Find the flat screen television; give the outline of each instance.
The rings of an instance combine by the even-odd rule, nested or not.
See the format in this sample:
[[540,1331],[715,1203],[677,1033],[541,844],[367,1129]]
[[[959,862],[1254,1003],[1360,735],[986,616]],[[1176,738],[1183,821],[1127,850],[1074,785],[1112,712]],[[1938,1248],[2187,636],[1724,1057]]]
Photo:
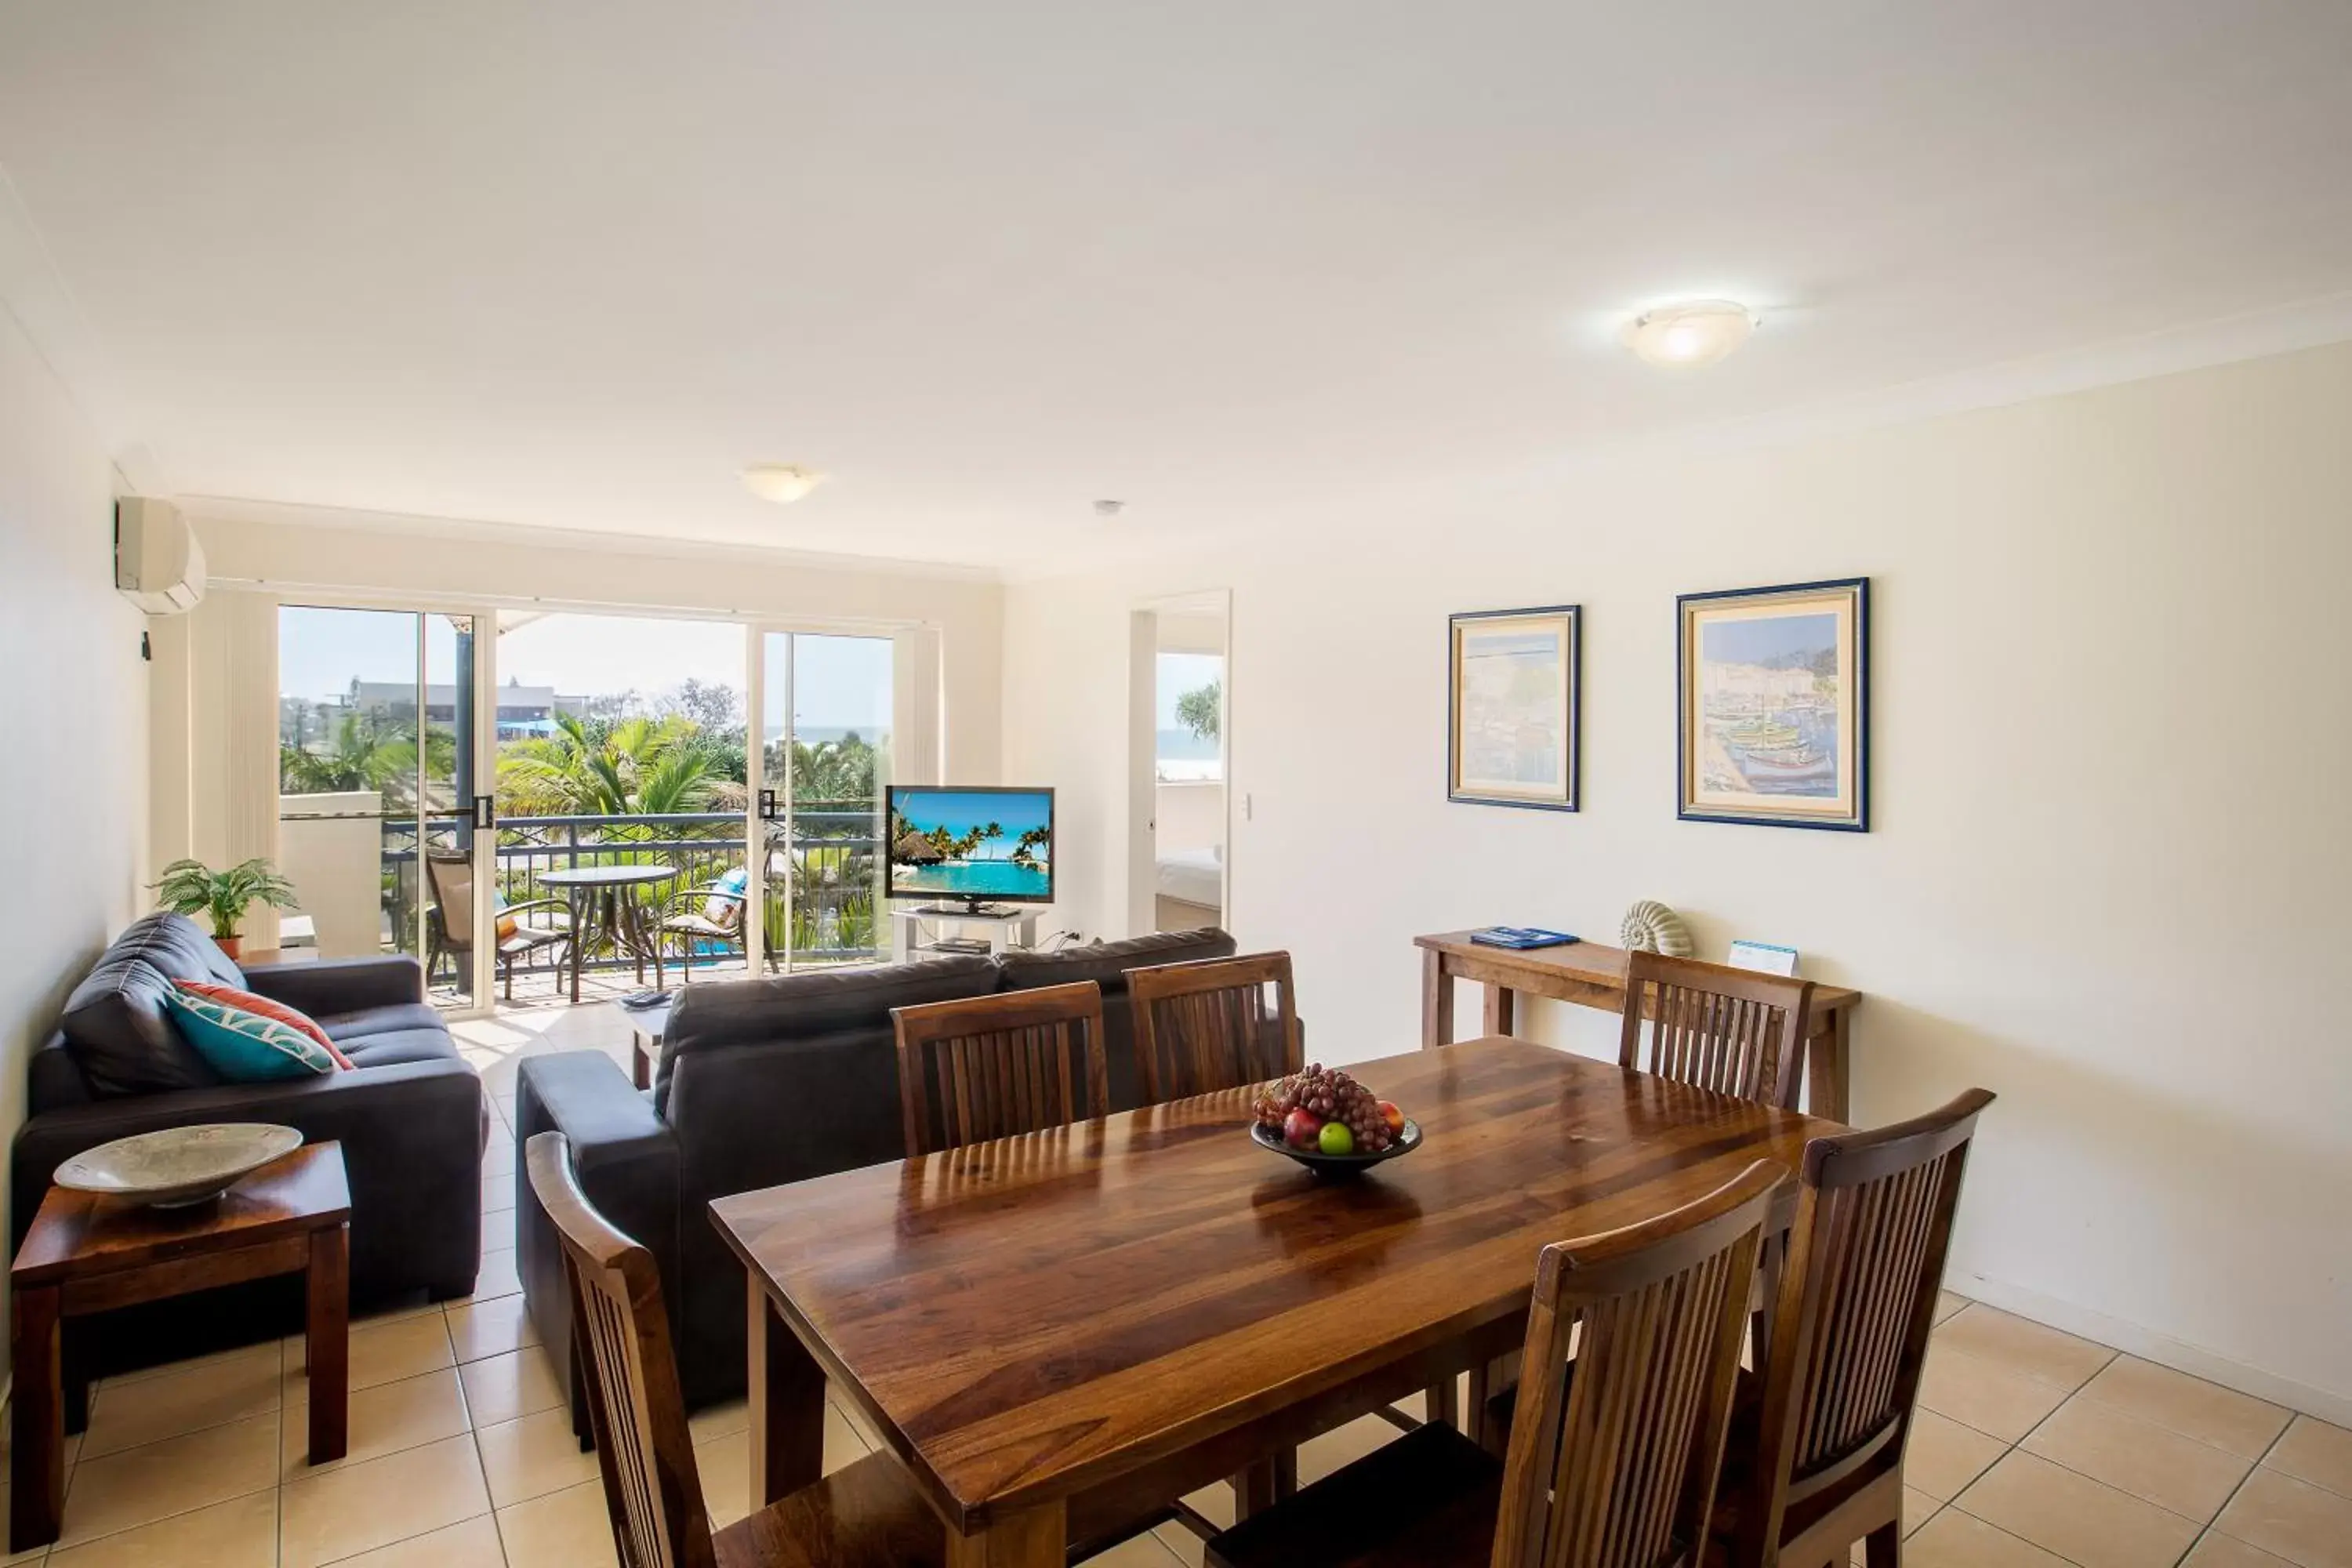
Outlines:
[[972,911],[988,903],[1051,903],[1054,885],[1054,791],[1050,788],[891,785],[887,792],[888,846],[885,890],[887,899],[961,902]]

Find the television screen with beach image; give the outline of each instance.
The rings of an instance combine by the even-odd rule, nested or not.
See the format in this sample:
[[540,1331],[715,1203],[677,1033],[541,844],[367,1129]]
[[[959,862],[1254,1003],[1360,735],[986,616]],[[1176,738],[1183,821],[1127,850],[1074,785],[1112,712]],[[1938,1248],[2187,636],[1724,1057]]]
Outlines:
[[972,901],[1049,902],[1053,892],[1053,793],[1051,789],[894,786],[888,793],[889,841],[887,896],[898,899],[932,898]]

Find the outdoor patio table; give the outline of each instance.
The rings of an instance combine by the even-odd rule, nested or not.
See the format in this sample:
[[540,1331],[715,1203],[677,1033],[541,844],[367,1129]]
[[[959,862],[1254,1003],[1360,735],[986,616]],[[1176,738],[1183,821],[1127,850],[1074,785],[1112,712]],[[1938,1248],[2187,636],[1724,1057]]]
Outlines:
[[663,964],[657,944],[648,940],[637,903],[626,895],[630,890],[673,879],[680,873],[668,865],[618,864],[578,867],[538,872],[537,884],[563,889],[572,905],[571,1001],[579,1003],[583,956],[598,936],[609,937],[637,959],[639,981],[643,979],[643,963],[649,954],[655,962],[656,987],[663,984]]

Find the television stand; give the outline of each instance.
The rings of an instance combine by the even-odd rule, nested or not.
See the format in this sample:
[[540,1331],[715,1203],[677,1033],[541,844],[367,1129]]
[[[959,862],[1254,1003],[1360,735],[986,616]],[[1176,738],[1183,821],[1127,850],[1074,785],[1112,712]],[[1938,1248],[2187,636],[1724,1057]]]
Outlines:
[[960,905],[950,903],[938,903],[917,906],[912,912],[919,918],[948,920],[1007,920],[1016,918],[1017,910],[1013,907],[988,903],[981,900],[970,900]]
[[[994,956],[1034,947],[1036,921],[1047,906],[1034,905],[1006,906],[968,903],[897,904],[892,912],[897,930],[897,961],[906,963],[952,952],[982,952]],[[934,928],[926,935],[926,925]]]

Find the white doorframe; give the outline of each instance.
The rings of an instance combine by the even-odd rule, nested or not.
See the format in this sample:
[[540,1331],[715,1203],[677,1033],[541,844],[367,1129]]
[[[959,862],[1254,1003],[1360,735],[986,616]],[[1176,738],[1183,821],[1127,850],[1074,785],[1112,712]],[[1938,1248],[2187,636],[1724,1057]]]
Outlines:
[[1150,933],[1158,928],[1157,815],[1158,807],[1157,750],[1158,660],[1161,617],[1214,617],[1222,627],[1216,648],[1221,661],[1218,740],[1221,799],[1220,924],[1227,931],[1234,930],[1234,798],[1231,717],[1234,699],[1232,589],[1216,588],[1136,600],[1130,615],[1128,747],[1129,778],[1126,912],[1130,936]]

